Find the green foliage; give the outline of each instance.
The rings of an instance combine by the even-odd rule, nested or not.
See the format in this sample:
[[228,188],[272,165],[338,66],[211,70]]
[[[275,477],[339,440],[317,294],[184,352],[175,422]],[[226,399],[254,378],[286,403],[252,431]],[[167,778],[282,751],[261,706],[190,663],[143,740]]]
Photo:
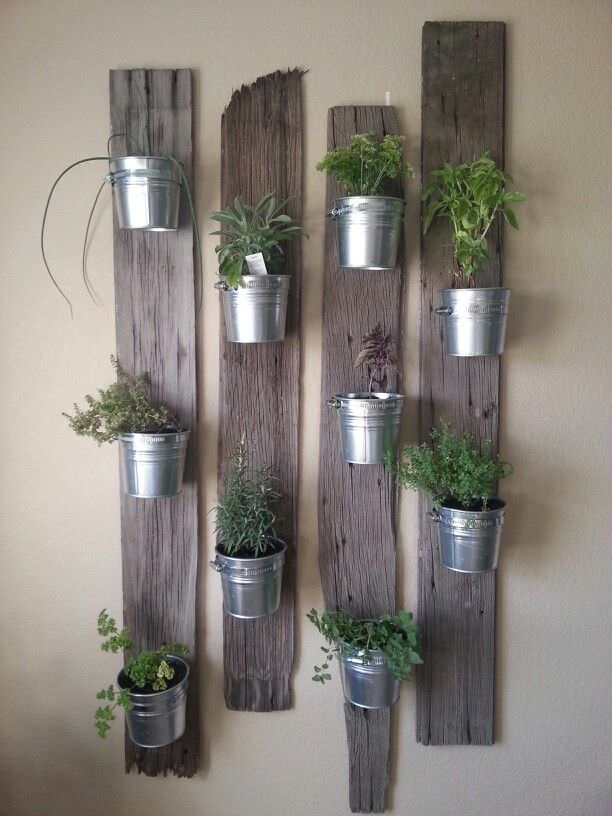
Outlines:
[[90,395],[84,396],[87,406],[84,410],[74,403],[74,416],[64,413],[73,431],[79,436],[90,436],[99,444],[112,441],[123,433],[153,433],[178,432],[182,430],[177,420],[166,408],[153,406],[149,396],[149,375],[145,372],[132,376],[126,373],[121,367],[115,357],[111,356],[111,362],[117,372],[117,381],[105,389],[99,389],[97,398]]
[[[128,689],[115,688],[112,684],[102,689],[96,695],[97,699],[107,701],[106,705],[97,707],[95,714],[95,727],[100,737],[104,738],[111,726],[112,721],[116,719],[114,712],[117,707],[121,707],[129,712],[133,707],[128,694],[138,689],[149,689],[153,691],[164,691],[168,686],[168,682],[174,678],[174,669],[167,661],[168,654],[179,655],[188,653],[189,648],[180,642],[169,645],[165,644],[155,651],[144,651],[128,660],[124,667],[124,672],[133,685]],[[125,628],[118,630],[115,619],[110,616],[105,609],[98,614],[97,631],[104,639],[100,647],[104,651],[114,653],[122,650],[126,655],[133,651],[133,644]]]
[[362,347],[355,359],[354,364],[355,368],[366,366],[369,382],[369,393],[372,393],[373,385],[376,385],[379,391],[385,390],[389,371],[397,368],[398,361],[394,349],[393,337],[383,330],[381,323],[378,323],[371,331],[362,338]]
[[501,213],[506,221],[514,228],[518,230],[518,222],[515,213],[509,205],[514,202],[521,202],[526,198],[522,192],[506,192],[506,183],[512,181],[511,176],[498,168],[493,160],[486,153],[474,162],[457,165],[445,164],[443,168],[432,172],[428,186],[423,196],[424,207],[424,233],[428,230],[435,218],[444,217],[449,218],[456,265],[455,275],[469,285],[488,257],[486,236],[497,214]]
[[247,274],[246,256],[261,252],[269,274],[276,274],[284,256],[282,243],[298,239],[305,234],[301,226],[298,226],[290,216],[283,212],[289,199],[278,203],[274,194],[267,194],[254,206],[243,204],[237,196],[233,204],[223,211],[211,213],[211,219],[220,222],[224,228],[210,233],[224,238],[223,242],[215,247],[219,263],[219,273],[226,278],[227,285],[236,288],[240,285],[242,274]]
[[485,442],[479,448],[472,434],[467,432],[459,436],[453,432],[448,421],[442,420],[431,432],[432,443],[415,446],[405,446],[402,457],[396,461],[392,452],[387,453],[385,459],[386,466],[393,472],[401,485],[430,495],[435,509],[442,504],[457,503],[463,510],[487,510],[487,500],[492,494],[496,481],[512,474],[512,466],[498,457],[491,457],[491,445],[489,441]]
[[402,145],[405,137],[386,135],[380,142],[371,134],[358,134],[353,137],[349,145],[337,148],[333,151],[326,154],[317,165],[317,169],[334,175],[338,183],[343,186],[349,196],[371,196],[381,194],[385,182],[402,174],[409,178],[415,175],[410,163],[402,164]]
[[223,493],[216,508],[216,522],[215,529],[224,554],[231,557],[259,557],[274,549],[276,517],[271,507],[282,497],[273,487],[274,480],[268,467],[260,467],[251,475],[249,471],[249,453],[246,441],[243,436],[232,456],[229,473],[225,481]]
[[324,657],[321,666],[315,665],[313,680],[322,684],[331,679],[328,669],[335,653],[350,656],[363,652],[363,663],[372,662],[372,651],[379,650],[384,653],[390,671],[398,680],[406,679],[410,674],[414,665],[421,664],[422,660],[419,653],[419,634],[411,613],[402,610],[395,615],[386,614],[375,620],[359,620],[340,612],[332,613],[325,611],[320,615],[314,608],[306,615],[323,636],[329,647],[321,646]]

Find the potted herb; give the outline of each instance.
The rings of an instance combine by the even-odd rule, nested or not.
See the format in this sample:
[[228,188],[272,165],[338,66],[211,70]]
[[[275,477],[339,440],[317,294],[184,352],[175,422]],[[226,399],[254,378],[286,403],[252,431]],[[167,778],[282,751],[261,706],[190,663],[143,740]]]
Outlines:
[[273,614],[279,608],[286,544],[276,536],[276,517],[272,508],[282,497],[273,487],[274,480],[268,467],[261,467],[250,472],[248,447],[243,436],[232,457],[229,472],[216,511],[216,531],[217,535],[216,558],[209,563],[221,575],[224,611],[233,617],[251,619]]
[[386,457],[387,466],[395,473],[400,484],[431,496],[433,509],[428,515],[439,525],[441,565],[458,572],[479,573],[496,569],[506,504],[493,494],[498,480],[512,474],[512,466],[492,454],[490,441],[479,446],[471,433],[455,434],[446,420],[442,420],[431,430],[431,443],[417,446],[406,446],[398,462],[390,455]]
[[154,498],[174,496],[181,491],[189,430],[183,429],[176,418],[165,407],[154,405],[149,396],[149,375],[145,372],[131,376],[122,369],[115,357],[111,355],[111,362],[117,373],[117,381],[106,388],[98,390],[98,396],[85,395],[86,408],[82,409],[74,403],[74,415],[65,414],[73,431],[78,435],[91,437],[99,444],[119,440],[121,481],[124,491],[133,497]]
[[411,613],[402,610],[395,615],[385,614],[375,620],[360,620],[340,612],[324,612],[320,614],[313,608],[307,616],[323,636],[328,645],[320,647],[323,653],[322,665],[314,667],[315,673],[312,679],[323,684],[330,679],[329,666],[335,653],[339,662],[341,678],[345,699],[360,708],[375,709],[389,707],[399,700],[400,681],[409,677],[414,666],[422,663],[419,651],[419,636]]
[[362,347],[354,362],[354,368],[363,368],[367,371],[368,390],[363,392],[338,394],[328,400],[328,406],[337,408],[341,434],[343,460],[355,464],[381,464],[386,450],[395,450],[398,441],[404,395],[385,392],[389,371],[397,368],[397,360],[391,335],[385,332],[379,322],[362,340]]
[[346,268],[391,269],[396,266],[398,249],[402,231],[404,200],[383,194],[385,183],[402,175],[413,177],[414,169],[402,160],[402,136],[387,135],[380,141],[371,134],[358,134],[353,137],[349,145],[340,147],[329,153],[319,162],[316,168],[334,176],[338,184],[345,189],[346,196],[335,199],[329,216],[336,222],[338,239],[338,266]]
[[104,639],[100,647],[103,651],[115,653],[122,651],[126,658],[125,666],[119,673],[116,686],[112,684],[98,692],[97,699],[107,703],[97,708],[95,714],[95,727],[100,737],[105,738],[116,716],[114,712],[119,707],[124,709],[130,739],[138,746],[148,748],[162,747],[173,742],[182,736],[185,730],[185,718],[189,665],[180,655],[188,654],[189,648],[183,644],[163,645],[155,651],[142,651],[136,654],[131,640],[125,628],[118,632],[116,621],[103,609],[97,620],[97,631]]
[[506,188],[512,178],[496,166],[495,162],[486,153],[474,162],[457,165],[445,164],[443,168],[432,172],[429,184],[424,194],[424,232],[428,231],[435,218],[447,218],[450,224],[454,258],[453,288],[441,289],[442,305],[435,310],[443,317],[444,347],[446,354],[457,356],[474,356],[495,355],[503,352],[506,324],[511,290],[501,287],[487,287],[475,288],[475,279],[488,257],[487,236],[497,216],[501,215],[513,228],[518,229],[518,221],[510,204],[524,200],[524,194],[517,191],[508,192]]
[[221,222],[222,228],[210,234],[223,236],[223,240],[215,249],[218,257],[220,279],[215,285],[222,293],[227,338],[228,342],[255,343],[280,341],[284,339],[288,298],[291,279],[282,268],[284,257],[283,244],[297,239],[304,235],[303,229],[284,211],[289,199],[279,203],[274,194],[266,194],[254,207],[243,203],[237,197],[227,209],[212,214],[211,219]]
[[[106,182],[111,183],[119,227],[125,229],[162,232],[178,229],[180,196],[183,188],[187,198],[197,251],[200,280],[201,282],[201,251],[198,228],[190,186],[182,164],[174,157],[152,155],[150,144],[148,110],[145,104],[146,118],[141,141],[125,133],[115,133],[107,140],[107,155],[90,157],[78,160],[63,170],[55,180],[48,195],[42,220],[40,240],[43,261],[51,281],[72,310],[72,305],[51,271],[45,251],[45,226],[52,197],[60,180],[75,167],[90,162],[106,162],[109,171],[99,188],[90,211],[84,238],[82,257],[82,268],[83,278],[90,295],[95,299],[86,271],[86,249],[95,207]],[[111,157],[111,144],[114,139],[124,137],[131,153],[117,157]],[[140,89],[135,85],[138,93],[142,96]]]

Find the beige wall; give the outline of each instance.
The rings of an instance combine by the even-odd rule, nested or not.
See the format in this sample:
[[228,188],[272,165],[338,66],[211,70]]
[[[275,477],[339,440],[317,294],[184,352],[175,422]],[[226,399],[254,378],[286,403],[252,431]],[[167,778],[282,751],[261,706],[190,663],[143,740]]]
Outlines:
[[[347,759],[339,682],[323,689],[309,680],[318,643],[303,614],[322,602],[316,560],[316,495],[319,395],[323,180],[314,167],[325,148],[325,111],[334,104],[382,103],[388,89],[407,133],[408,158],[419,165],[420,32],[425,19],[500,19],[508,22],[507,163],[530,199],[520,209],[521,233],[506,235],[505,276],[514,293],[510,335],[503,369],[502,452],[517,468],[503,488],[510,509],[498,582],[497,743],[493,748],[426,748],[414,743],[414,686],[406,685],[395,716],[390,813],[424,816],[603,816],[612,805],[605,771],[611,709],[605,686],[609,655],[609,522],[605,451],[609,333],[607,318],[609,251],[605,194],[610,178],[606,155],[605,81],[606,3],[593,0],[384,0],[210,0],[173,3],[161,0],[4,0],[0,5],[0,99],[2,126],[0,234],[2,400],[0,621],[3,650],[1,682],[0,813],[4,816],[147,816],[168,813],[211,816],[339,816],[347,812]],[[206,566],[214,545],[208,508],[215,502],[218,322],[213,239],[206,239],[206,302],[199,333],[202,542],[199,566],[203,770],[192,781],[123,775],[120,727],[103,743],[91,727],[95,691],[117,668],[118,660],[99,652],[94,630],[97,611],[104,606],[121,613],[121,585],[116,451],[71,436],[60,413],[82,394],[109,380],[108,356],[114,345],[110,204],[107,195],[90,252],[90,271],[105,304],[93,307],[78,280],[83,221],[101,168],[83,167],[62,185],[49,226],[49,253],[76,306],[73,323],[44,275],[37,245],[44,195],[58,169],[83,156],[100,154],[108,131],[107,70],[142,67],[192,66],[196,77],[197,194],[202,230],[211,230],[205,215],[218,205],[220,117],[233,89],[277,68],[297,65],[311,69],[304,80],[306,133],[306,226],[302,395],[300,531],[294,710],[268,715],[227,712],[222,697],[221,601],[218,580]],[[418,372],[417,183],[410,192],[405,340],[406,390],[416,399]],[[408,609],[416,606],[416,502],[412,495],[402,496],[399,598]]]

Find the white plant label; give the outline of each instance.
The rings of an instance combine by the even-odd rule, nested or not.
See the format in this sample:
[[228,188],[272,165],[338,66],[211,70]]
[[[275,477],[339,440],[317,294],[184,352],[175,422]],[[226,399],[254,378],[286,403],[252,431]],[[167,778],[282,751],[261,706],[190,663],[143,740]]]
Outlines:
[[263,256],[261,252],[253,254],[245,256],[245,258],[248,268],[250,274],[255,275],[267,275],[267,270]]

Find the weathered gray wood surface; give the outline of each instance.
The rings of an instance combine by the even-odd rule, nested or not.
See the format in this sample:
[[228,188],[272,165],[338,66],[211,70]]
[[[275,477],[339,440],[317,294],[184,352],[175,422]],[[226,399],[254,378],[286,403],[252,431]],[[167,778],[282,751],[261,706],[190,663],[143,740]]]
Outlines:
[[[329,220],[326,227],[323,305],[322,396],[319,477],[319,562],[325,602],[327,610],[341,610],[358,617],[375,617],[395,610],[395,547],[396,491],[393,481],[382,466],[351,465],[342,461],[340,436],[336,411],[326,406],[326,400],[336,393],[367,390],[367,376],[352,366],[363,336],[379,322],[394,336],[399,351],[401,347],[402,282],[401,268],[385,271],[347,270],[338,268],[336,226]],[[352,812],[383,812],[389,775],[390,711],[367,711],[345,704],[349,760],[349,799]],[[347,144],[355,133],[372,133],[379,137],[400,132],[394,108],[374,106],[330,108],[328,116],[328,149]],[[343,194],[330,176],[326,191],[326,210],[330,211],[334,197]],[[398,378],[392,373],[386,390],[393,391],[399,388]],[[389,188],[389,194],[402,196],[402,184],[398,181]]]
[[[495,573],[473,576],[457,574],[440,566],[436,527],[423,516],[429,507],[427,499],[421,495],[420,506],[418,622],[424,636],[424,663],[417,675],[417,740],[424,744],[492,744],[494,719],[494,667]],[[422,74],[422,161],[423,185],[427,183],[430,172],[448,162],[470,161],[488,150],[496,161],[504,163],[504,76],[505,24],[494,22],[426,22],[423,29]],[[438,290],[452,285],[452,255],[447,224],[437,223],[422,240],[421,275],[421,392],[419,423],[421,441],[426,441],[431,427],[442,416],[449,418],[457,430],[472,429],[479,439],[491,439],[496,449],[499,418],[499,358],[455,358],[443,355],[440,318],[432,311],[439,303]],[[501,285],[501,231],[498,224],[489,238],[490,259],[477,285]]]
[[[197,422],[193,230],[184,194],[181,204],[180,229],[175,233],[157,233],[120,230],[114,219],[114,256],[117,348],[119,361],[128,372],[147,370],[150,374],[153,396],[176,412],[184,426],[191,429],[184,486],[181,495],[165,499],[137,499],[121,494],[121,515],[124,621],[137,648],[155,648],[165,642],[181,641],[191,646],[191,676],[189,686],[186,735],[172,745],[162,749],[138,749],[126,738],[126,772],[133,767],[150,776],[171,771],[178,776],[192,776],[197,769],[199,737],[195,651],[195,629],[198,519],[197,512]],[[111,133],[143,134],[145,104],[149,107],[151,148],[156,155],[171,155],[183,162],[188,179],[192,177],[192,86],[190,70],[111,70],[110,76]],[[118,138],[112,142],[114,156],[130,152],[124,139]]]
[[[253,621],[242,621],[224,614],[224,689],[227,708],[238,710],[267,711],[288,709],[291,705],[290,677],[293,663],[295,561],[297,534],[298,444],[300,337],[299,309],[302,265],[300,241],[287,243],[284,270],[292,276],[287,321],[287,336],[284,342],[261,344],[227,343],[222,313],[220,347],[219,479],[221,488],[232,451],[244,433],[252,449],[253,465],[268,464],[278,478],[283,498],[278,510],[280,520],[279,533],[288,545],[284,571],[281,606],[275,615]],[[294,70],[266,75],[235,92],[223,115],[221,131],[221,203],[224,208],[237,196],[247,203],[256,203],[266,193],[275,192],[279,200],[294,196],[286,211],[301,223],[302,215],[302,71]]]

